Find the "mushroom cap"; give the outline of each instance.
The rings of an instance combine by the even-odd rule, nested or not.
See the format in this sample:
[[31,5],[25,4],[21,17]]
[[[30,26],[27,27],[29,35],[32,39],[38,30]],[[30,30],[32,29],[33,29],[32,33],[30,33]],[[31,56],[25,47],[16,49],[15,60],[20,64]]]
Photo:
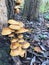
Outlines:
[[22,1],[23,0],[15,0],[16,3],[20,3],[21,5]]
[[19,47],[21,45],[17,42],[14,42],[16,43],[12,43],[10,46],[10,49],[14,49],[13,50]]
[[49,24],[47,24],[46,25],[49,29]]
[[19,14],[20,13],[20,9],[18,7],[16,10],[15,8],[15,13]]
[[22,43],[22,48],[25,49],[29,48],[30,47],[30,43],[29,43],[25,41],[23,45]]
[[23,38],[23,34],[19,34],[18,37],[19,39]]
[[20,28],[19,30],[14,33],[18,34],[28,32],[29,30],[24,28]]
[[19,43],[22,43],[26,40],[23,39],[18,40]]
[[16,48],[15,50],[11,50],[10,55],[13,56],[18,56],[20,52],[20,50],[19,52]]
[[7,21],[9,22],[7,23],[12,24],[17,24],[18,26],[19,22],[18,21],[11,19]]
[[13,33],[12,33],[7,36],[9,37],[15,37]]
[[21,27],[17,25],[10,25],[9,28],[15,30],[19,30]]
[[14,43],[18,41],[18,39],[17,38],[13,38],[12,40],[11,38],[11,43]]
[[1,34],[4,35],[8,35],[12,33],[12,30],[10,28],[6,27],[5,29],[4,27]]
[[20,8],[20,6],[18,5],[13,8],[15,9]]

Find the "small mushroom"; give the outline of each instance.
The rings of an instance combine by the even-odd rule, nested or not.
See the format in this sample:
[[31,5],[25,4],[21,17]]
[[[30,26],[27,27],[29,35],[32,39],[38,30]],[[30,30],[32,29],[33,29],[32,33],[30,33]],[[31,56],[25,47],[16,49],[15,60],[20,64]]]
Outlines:
[[1,34],[4,35],[8,35],[12,33],[12,30],[10,28],[6,27],[5,29],[4,27]]
[[13,8],[15,9],[20,8],[20,6],[18,5]]
[[19,47],[21,45],[17,42],[14,42],[16,43],[12,43],[10,46],[10,49],[14,49],[13,50]]
[[12,40],[11,38],[11,43],[14,43],[18,41],[18,39],[17,38],[13,38]]
[[22,0],[15,0],[16,3],[21,4],[22,2]]
[[10,25],[9,28],[15,30],[19,30],[21,27],[18,25]]
[[18,21],[11,19],[9,20],[8,21],[9,24],[13,24],[18,25],[20,23]]
[[46,27],[49,28],[49,24],[47,23],[46,22]]
[[23,34],[19,34],[18,37],[20,39],[24,38],[23,37]]
[[34,47],[34,51],[41,53],[43,51],[39,48],[41,47]]
[[15,37],[13,33],[12,33],[7,36],[12,38],[13,37]]
[[18,34],[28,32],[29,30],[24,28],[20,28],[19,30],[14,33]]
[[29,43],[25,41],[23,45],[22,43],[22,48],[25,49],[29,48],[30,47],[30,43]]
[[20,9],[18,8],[16,8],[15,11],[15,13],[19,14],[20,13]]
[[19,49],[14,49],[16,50],[11,50],[10,53],[11,56],[19,56],[20,52]]
[[23,39],[19,39],[18,42],[20,43],[24,43],[25,40]]

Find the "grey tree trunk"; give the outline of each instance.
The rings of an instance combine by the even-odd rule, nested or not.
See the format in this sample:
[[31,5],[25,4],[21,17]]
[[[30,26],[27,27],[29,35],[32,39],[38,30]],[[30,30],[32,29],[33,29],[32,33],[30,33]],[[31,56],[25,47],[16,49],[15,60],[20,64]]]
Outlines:
[[24,16],[27,17],[28,20],[37,20],[38,19],[39,9],[40,0],[25,0],[24,11]]
[[5,2],[5,0],[0,0],[0,30],[2,28],[3,24],[7,24],[7,19],[8,21],[7,14],[7,8]]

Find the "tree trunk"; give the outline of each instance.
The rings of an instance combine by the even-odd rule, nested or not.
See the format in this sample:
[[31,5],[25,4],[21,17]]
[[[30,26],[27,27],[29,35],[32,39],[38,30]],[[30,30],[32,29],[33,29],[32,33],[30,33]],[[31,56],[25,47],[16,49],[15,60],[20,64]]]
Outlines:
[[7,24],[7,19],[8,21],[7,14],[7,8],[5,2],[5,0],[0,0],[0,28],[2,28],[3,24]]
[[30,0],[26,1],[28,0],[25,1],[24,10],[24,16],[27,17],[28,20],[37,20],[38,19],[39,9],[40,0]]

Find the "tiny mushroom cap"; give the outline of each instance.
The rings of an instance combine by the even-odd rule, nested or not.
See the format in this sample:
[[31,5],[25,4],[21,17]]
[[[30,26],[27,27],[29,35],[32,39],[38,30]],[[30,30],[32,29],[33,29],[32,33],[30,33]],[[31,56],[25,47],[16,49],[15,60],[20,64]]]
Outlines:
[[19,22],[18,21],[11,19],[7,21],[9,22],[7,23],[12,24],[17,24],[18,26]]
[[15,30],[19,30],[21,27],[17,25],[10,25],[9,28]]
[[11,43],[14,43],[18,41],[18,39],[17,38],[13,38],[12,40],[11,38]]
[[12,33],[7,36],[9,37],[15,37],[13,33]]
[[18,5],[13,8],[15,9],[20,8],[20,6]]
[[26,40],[22,39],[21,39],[17,42],[22,43]]
[[41,48],[37,46],[35,48],[34,46],[34,51],[38,52],[42,52]]
[[22,48],[25,49],[29,48],[30,47],[30,43],[29,43],[25,41],[23,45],[22,43]]
[[49,29],[49,24],[47,24],[46,25]]
[[23,38],[23,34],[19,34],[18,37],[19,39]]
[[4,35],[8,35],[12,33],[12,30],[10,28],[6,27],[5,29],[4,27],[1,34]]
[[18,7],[16,10],[15,8],[15,13],[19,14],[20,13],[20,9]]
[[16,3],[20,3],[21,5],[22,1],[23,0],[15,0]]
[[16,43],[12,43],[10,46],[10,49],[14,49],[13,50],[19,47],[21,45],[17,42],[14,42]]
[[18,49],[14,49],[16,50],[11,50],[10,55],[13,56],[19,56],[20,52]]
[[23,28],[20,29],[14,33],[18,34],[28,32],[30,30]]

